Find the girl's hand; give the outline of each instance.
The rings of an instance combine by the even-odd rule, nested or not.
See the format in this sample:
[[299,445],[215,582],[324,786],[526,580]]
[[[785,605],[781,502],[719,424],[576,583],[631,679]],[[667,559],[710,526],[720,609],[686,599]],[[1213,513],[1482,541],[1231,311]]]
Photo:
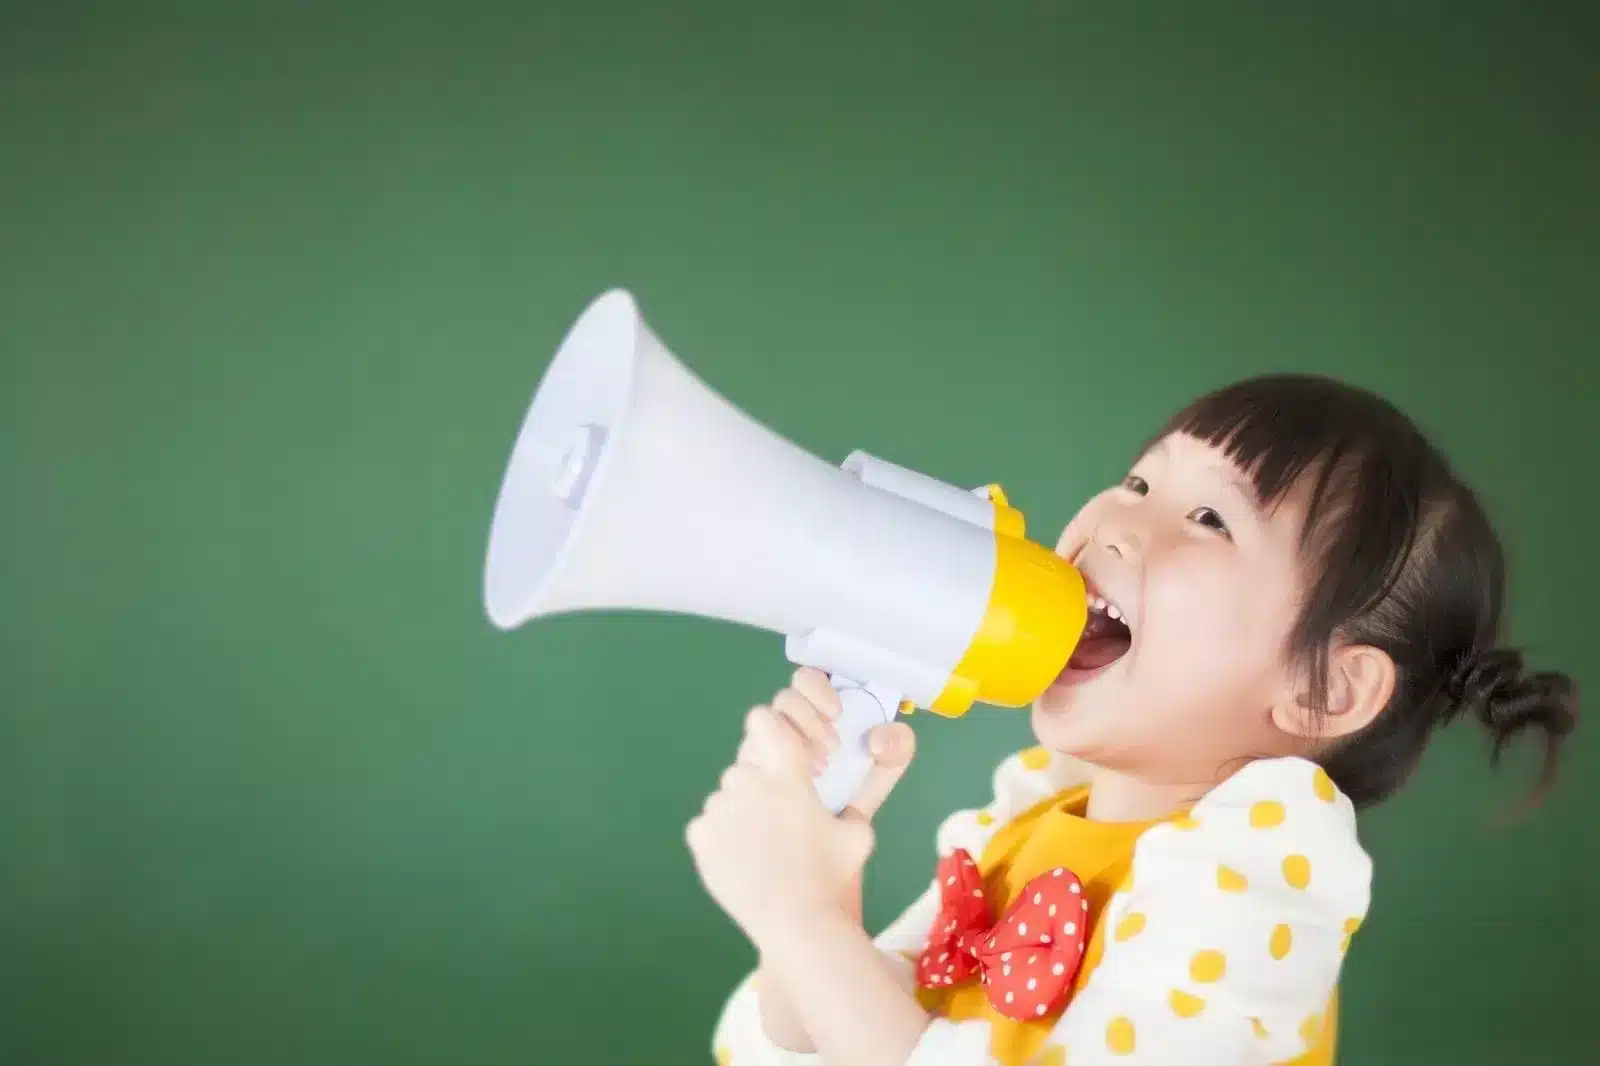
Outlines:
[[838,695],[821,672],[803,668],[769,706],[756,707],[747,718],[745,738],[735,763],[724,773],[720,787],[685,833],[698,871],[708,891],[758,947],[768,929],[807,919],[823,908],[846,912],[859,921],[859,874],[874,844],[870,821],[906,769],[914,750],[914,733],[902,722],[879,727],[868,739],[876,764],[850,808],[834,819],[818,799],[812,778],[838,742],[833,725],[840,712]]
[[[838,749],[838,737],[834,725],[842,711],[839,694],[822,671],[807,667],[796,670],[790,685],[775,696],[770,706],[804,737],[813,759],[813,775],[822,773],[828,758]],[[876,727],[868,734],[867,745],[875,763],[850,805],[838,814],[839,820],[870,823],[904,774],[915,752],[915,733],[907,723],[897,721]],[[841,889],[840,905],[859,922],[862,916],[862,867],[858,865]]]
[[[770,707],[802,736],[812,760],[812,774],[820,774],[839,745],[836,723],[842,710],[839,694],[822,671],[806,667],[795,671],[790,686],[775,694]],[[868,735],[867,744],[875,764],[848,808],[840,813],[840,818],[871,820],[905,772],[915,751],[915,734],[909,725],[899,721],[875,727]],[[739,757],[743,758],[746,748],[741,746]],[[747,730],[745,746],[750,742]]]

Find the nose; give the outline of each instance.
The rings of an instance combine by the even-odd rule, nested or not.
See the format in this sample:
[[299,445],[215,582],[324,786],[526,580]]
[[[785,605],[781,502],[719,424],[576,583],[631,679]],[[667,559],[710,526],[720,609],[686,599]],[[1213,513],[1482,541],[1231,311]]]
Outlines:
[[1114,516],[1103,521],[1096,527],[1092,540],[1094,545],[1111,554],[1124,559],[1136,559],[1141,554],[1143,545],[1141,535],[1124,516]]

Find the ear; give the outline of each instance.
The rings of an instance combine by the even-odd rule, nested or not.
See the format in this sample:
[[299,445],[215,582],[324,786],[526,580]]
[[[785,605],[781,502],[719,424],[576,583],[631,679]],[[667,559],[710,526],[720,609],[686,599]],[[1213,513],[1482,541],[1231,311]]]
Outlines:
[[1387,652],[1368,645],[1345,645],[1333,649],[1329,655],[1327,706],[1320,714],[1308,696],[1303,695],[1275,706],[1271,713],[1273,724],[1285,733],[1305,739],[1330,740],[1350,735],[1370,724],[1387,705],[1393,693],[1396,681],[1396,666]]

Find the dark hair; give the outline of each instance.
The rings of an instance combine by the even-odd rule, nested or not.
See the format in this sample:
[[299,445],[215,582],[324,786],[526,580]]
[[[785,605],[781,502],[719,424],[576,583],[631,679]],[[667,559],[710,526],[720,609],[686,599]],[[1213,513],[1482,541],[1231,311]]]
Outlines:
[[1311,489],[1301,548],[1310,580],[1304,607],[1290,636],[1290,660],[1307,671],[1313,707],[1327,710],[1328,653],[1335,643],[1365,644],[1386,652],[1396,665],[1396,684],[1388,705],[1367,726],[1327,747],[1316,760],[1359,809],[1393,795],[1415,769],[1434,730],[1463,715],[1478,719],[1492,737],[1492,764],[1515,735],[1540,730],[1546,743],[1540,781],[1531,798],[1537,802],[1553,782],[1561,743],[1577,724],[1577,685],[1563,673],[1526,671],[1521,652],[1499,647],[1506,567],[1503,550],[1478,498],[1412,421],[1387,401],[1367,391],[1322,377],[1280,374],[1248,380],[1202,397],[1172,419],[1159,436],[1181,432],[1221,448],[1249,476],[1264,505],[1278,502],[1297,484]]

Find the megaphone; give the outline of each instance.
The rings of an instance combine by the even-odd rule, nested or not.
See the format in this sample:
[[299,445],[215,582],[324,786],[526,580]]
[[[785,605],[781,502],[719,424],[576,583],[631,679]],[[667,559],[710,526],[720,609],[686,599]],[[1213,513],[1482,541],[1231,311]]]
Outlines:
[[917,707],[955,718],[977,703],[1001,707],[1028,706],[1061,674],[1087,622],[1087,594],[1081,574],[1058,554],[1026,538],[1024,518],[997,486],[964,489],[856,451],[839,466],[822,460],[758,423],[699,380],[649,329],[632,294],[616,289],[595,298],[571,326],[534,392],[505,469],[490,529],[483,588],[488,619],[503,631],[531,620],[582,611],[647,611],[717,619],[782,635],[790,662],[826,671],[841,695],[840,748],[815,780],[820,799],[836,813],[849,803],[872,765],[865,738],[871,729]]

